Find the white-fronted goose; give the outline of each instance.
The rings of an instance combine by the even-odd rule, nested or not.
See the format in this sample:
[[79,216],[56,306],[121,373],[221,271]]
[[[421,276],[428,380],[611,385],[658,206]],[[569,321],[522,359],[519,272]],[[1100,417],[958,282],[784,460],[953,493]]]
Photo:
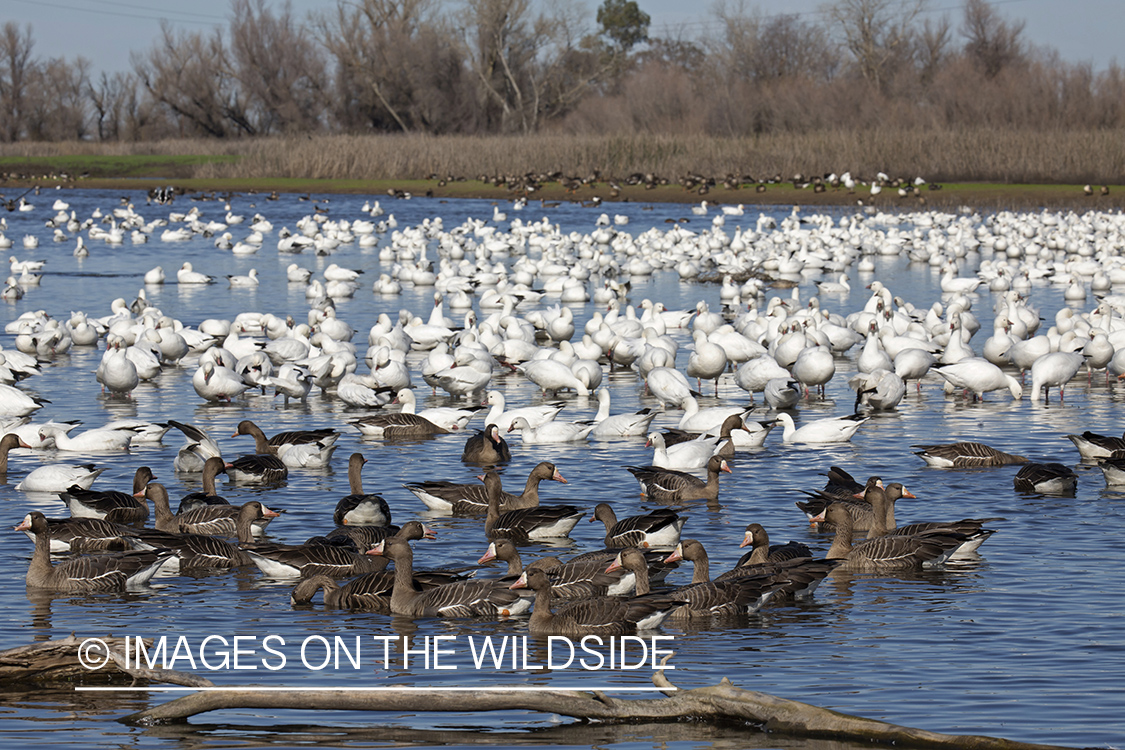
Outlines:
[[[757,612],[781,586],[776,575],[756,576],[747,576],[720,582],[702,580],[668,591],[666,595],[685,604],[670,614],[673,619],[683,619],[714,616],[729,616]],[[635,548],[622,549],[607,569],[609,572],[621,566],[635,573],[637,579],[636,592],[639,597],[649,593],[648,567],[643,555]]]
[[[719,575],[715,581],[725,581],[748,577],[774,576],[781,585],[775,592],[774,597],[806,598],[812,595],[822,579],[838,565],[840,561],[814,560],[807,547],[792,542],[778,550],[778,557],[784,559],[768,560],[768,535],[763,543],[761,536],[755,534],[759,544],[759,556],[767,556],[765,561],[751,561],[752,552],[740,559],[736,567]],[[697,540],[682,540],[665,561],[671,563],[683,560],[694,564],[692,583],[700,583],[709,580],[709,560],[703,545]],[[805,555],[800,554],[800,548],[804,548]]]
[[[402,485],[412,492],[431,510],[449,512],[459,515],[477,515],[486,513],[488,504],[487,494],[482,484],[462,484],[440,481],[429,481]],[[544,478],[566,484],[568,482],[551,462],[541,462],[534,467],[527,478],[523,492],[518,496],[502,491],[500,510],[504,511],[539,506],[538,486]]]
[[531,633],[580,636],[591,635],[608,636],[628,634],[658,627],[681,603],[666,596],[652,595],[629,599],[614,597],[587,598],[563,604],[555,608],[551,582],[546,572],[535,567],[524,572],[511,587],[515,589],[526,588],[535,591],[535,606],[528,625]]
[[483,431],[478,432],[467,440],[461,459],[464,462],[473,463],[483,465],[493,465],[510,461],[511,457],[509,446],[501,434],[498,426],[494,424],[488,424]]
[[[172,550],[175,554],[164,567],[164,573],[180,573],[193,570],[226,569],[251,565],[253,561],[248,554],[237,545],[214,536],[181,532],[178,518],[171,513],[166,489],[160,483],[149,483],[145,496],[152,501],[155,509],[156,530],[141,530],[135,535],[143,544]],[[262,518],[273,518],[279,515],[258,501],[250,501],[239,507],[236,522],[236,532],[239,544],[248,544],[252,542],[254,522]]]
[[202,487],[201,491],[190,493],[182,497],[176,514],[181,515],[198,507],[209,505],[229,505],[228,501],[217,493],[215,480],[218,474],[226,472],[226,462],[220,457],[210,457],[204,462],[201,479]]
[[843,494],[830,494],[824,491],[802,491],[811,498],[806,501],[798,501],[794,504],[806,514],[811,525],[824,524],[825,529],[832,528],[824,517],[829,504],[840,503],[852,516],[855,531],[869,531],[875,524],[875,513],[872,504],[867,497],[867,493],[883,489],[882,480],[876,476],[870,476],[860,492],[847,496]]
[[735,567],[771,562],[782,562],[795,559],[812,559],[812,553],[808,546],[802,543],[791,541],[782,545],[771,545],[768,534],[761,524],[751,522],[746,528],[743,541],[739,544],[740,548],[751,547],[751,551],[742,556]]
[[959,442],[945,445],[914,445],[910,447],[920,449],[914,452],[930,466],[944,468],[973,467],[991,467],[1015,464],[1023,464],[1029,462],[1026,457],[1005,453],[982,443],[972,442]]
[[1120,451],[1125,452],[1125,435],[1118,437],[1097,434],[1090,431],[1085,431],[1079,435],[1071,434],[1065,435],[1075,446],[1083,459],[1109,458],[1116,452]]
[[[94,518],[78,518],[72,517],[63,519],[46,519],[50,540],[50,552],[55,553],[75,552],[82,553],[97,551],[123,551],[133,548],[127,540],[136,529],[102,519]],[[30,528],[31,518],[29,513],[16,528],[24,531],[33,542],[35,538]]]
[[843,506],[834,503],[826,510],[826,519],[835,526],[836,534],[826,558],[843,560],[839,569],[850,571],[915,570],[943,563],[965,540],[964,535],[940,531],[907,536],[880,536],[852,545],[853,532],[851,516]]
[[658,509],[646,514],[631,516],[618,520],[611,506],[606,503],[598,503],[590,522],[602,521],[606,527],[605,546],[612,548],[638,547],[643,548],[672,548],[679,542],[681,530],[686,522],[686,518],[681,518],[673,511],[666,509]]
[[352,525],[361,526],[389,526],[391,522],[391,512],[385,499],[376,494],[364,493],[362,483],[362,467],[367,461],[362,454],[357,452],[349,458],[348,476],[351,493],[337,502],[332,521],[338,526]]
[[634,466],[626,467],[640,483],[642,492],[654,501],[664,503],[679,503],[694,500],[704,500],[713,501],[717,499],[719,490],[718,476],[720,472],[732,473],[730,467],[721,456],[712,456],[707,463],[707,477],[706,481],[684,472],[651,466],[638,467]]
[[[167,551],[130,551],[114,554],[87,555],[71,558],[52,566],[50,558],[50,543],[48,525],[45,517],[40,511],[33,511],[26,525],[35,536],[35,547],[25,580],[28,587],[62,591],[122,591],[144,586],[170,557],[171,553]],[[24,530],[22,523],[16,530]]]
[[391,611],[396,614],[414,617],[456,617],[503,616],[521,614],[530,609],[530,600],[512,592],[507,586],[496,580],[466,580],[422,591],[416,588],[413,581],[413,553],[407,540],[395,538],[381,542],[367,554],[387,556],[394,561],[394,582],[390,602]]
[[277,456],[287,466],[295,468],[321,468],[327,465],[335,448],[339,433],[332,429],[302,430],[281,432],[267,438],[263,431],[251,420],[242,420],[232,436],[251,435],[255,440],[255,453],[260,455],[269,454]]
[[489,471],[482,477],[488,500],[488,510],[485,522],[485,532],[488,539],[505,538],[518,542],[537,539],[566,537],[584,515],[584,511],[570,505],[543,505],[500,512],[500,498],[502,491],[499,475],[493,471]]
[[0,440],[0,475],[6,475],[8,471],[8,455],[11,450],[20,447],[29,447],[17,434],[9,433],[3,436]]
[[121,524],[142,524],[149,518],[149,509],[144,499],[147,484],[156,478],[149,467],[143,465],[135,471],[131,494],[115,490],[103,491],[88,490],[75,485],[60,493],[60,497],[70,508],[71,515],[75,517],[98,518]]
[[1019,470],[1014,479],[1014,487],[1017,491],[1044,494],[1073,494],[1077,486],[1078,476],[1071,468],[1059,463],[1028,463]]
[[395,525],[381,526],[353,525],[347,525],[337,527],[324,536],[327,540],[334,540],[340,538],[350,539],[359,552],[366,552],[382,540],[396,535],[401,532],[401,528]]
[[[181,533],[192,533],[223,537],[236,537],[238,533],[237,522],[241,506],[231,506],[224,499],[222,503],[198,505],[188,510],[181,509],[175,516]],[[262,535],[269,522],[283,511],[271,511],[271,513],[256,519],[252,525],[252,533],[256,536]]]
[[945,533],[951,534],[961,537],[962,543],[950,552],[947,559],[971,559],[976,551],[995,531],[983,528],[984,524],[1003,519],[997,518],[967,519],[951,522],[918,522],[899,527],[896,522],[895,513],[895,502],[902,497],[916,497],[897,482],[886,485],[882,493],[871,493],[868,498],[874,508],[875,522],[868,534],[868,539],[884,536],[904,536]]
[[449,434],[449,431],[435,424],[424,417],[417,414],[401,412],[380,412],[376,414],[350,421],[364,436],[387,439],[401,439],[432,436],[434,435]]
[[[292,605],[296,606],[310,603],[318,590],[324,590],[324,604],[326,608],[372,611],[391,614],[390,599],[393,590],[394,572],[384,570],[361,575],[341,586],[331,577],[324,575],[314,575],[300,581],[292,590],[290,600]],[[464,580],[468,577],[461,572],[440,571],[414,571],[413,581],[420,591]]]
[[234,482],[269,484],[281,482],[288,478],[288,469],[282,460],[271,454],[259,454],[242,456],[226,464],[226,473]]
[[[721,440],[713,454],[726,458],[734,457],[736,448],[733,436],[735,430],[749,433],[750,431],[745,425],[741,414],[731,414],[725,418],[720,426],[718,434]],[[662,434],[666,447],[670,448],[681,443],[693,441],[701,437],[704,433],[693,432],[676,428],[665,429]]]
[[[342,543],[347,539],[338,538],[331,540],[319,538],[300,545],[260,544],[246,548],[254,563],[265,575],[276,578],[306,577],[321,574],[337,579],[345,578],[382,570],[386,567],[386,560],[369,556],[371,552],[359,553],[354,545]],[[407,539],[436,538],[433,531],[419,522],[414,521],[404,525],[396,538]],[[371,549],[377,548],[386,540],[382,540]]]
[[[635,586],[635,581],[623,582],[625,570],[612,573],[605,573],[606,563],[594,561],[574,563],[562,563],[555,557],[538,558],[528,565],[528,569],[539,568],[549,574],[556,599],[578,599],[588,597],[631,592]],[[524,570],[518,549],[512,541],[507,539],[499,539],[490,543],[484,555],[478,560],[478,564],[484,564],[494,559],[508,563],[505,579],[511,584]]]
[[1098,460],[1098,466],[1102,471],[1107,487],[1114,487],[1125,485],[1125,457],[1109,457]]

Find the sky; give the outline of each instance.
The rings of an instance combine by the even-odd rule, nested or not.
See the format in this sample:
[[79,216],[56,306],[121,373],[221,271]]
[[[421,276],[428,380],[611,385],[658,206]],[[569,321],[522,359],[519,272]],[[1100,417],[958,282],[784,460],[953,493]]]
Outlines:
[[[36,59],[86,57],[95,73],[130,70],[130,52],[148,50],[159,33],[161,19],[167,19],[177,30],[200,31],[216,27],[225,28],[229,12],[228,0],[0,0],[0,17],[4,22],[15,21],[22,28],[30,23],[34,42],[33,55]],[[1065,61],[1091,63],[1097,71],[1115,61],[1125,65],[1125,0],[997,0],[992,3],[1005,18],[1025,21],[1024,38],[1035,45],[1053,47]],[[698,38],[718,30],[709,10],[712,2],[688,2],[684,0],[638,0],[638,5],[653,18],[649,36]],[[794,13],[816,17],[823,0],[745,1],[746,7],[766,15]],[[963,0],[927,0],[930,15],[949,14],[954,30],[959,26]],[[302,19],[307,13],[335,7],[335,0],[290,0],[295,15]],[[599,0],[588,0],[585,4],[592,28]],[[267,0],[268,6],[281,7],[281,0]]]

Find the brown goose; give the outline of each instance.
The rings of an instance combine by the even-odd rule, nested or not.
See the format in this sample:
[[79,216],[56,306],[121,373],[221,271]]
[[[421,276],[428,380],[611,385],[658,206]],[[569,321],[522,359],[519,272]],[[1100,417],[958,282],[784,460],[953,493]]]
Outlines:
[[531,633],[581,636],[588,635],[608,636],[629,634],[641,630],[656,628],[677,608],[683,605],[667,596],[651,595],[627,599],[616,597],[592,597],[562,604],[555,610],[553,603],[555,598],[547,572],[535,568],[525,571],[511,587],[515,589],[528,588],[535,591],[535,606],[528,625]]
[[1020,468],[1014,479],[1014,487],[1017,491],[1044,494],[1073,494],[1076,489],[1078,476],[1071,468],[1059,463],[1029,463]]
[[8,455],[10,450],[20,447],[30,447],[21,441],[18,435],[7,433],[0,440],[0,475],[6,475],[8,470]]
[[366,552],[382,540],[396,535],[401,532],[401,528],[395,525],[379,526],[346,525],[337,527],[324,536],[333,543],[339,539],[349,539],[359,552]]
[[[693,583],[668,591],[666,595],[685,604],[669,615],[674,619],[684,619],[713,616],[727,616],[757,612],[769,599],[785,580],[776,575],[747,576],[720,582],[693,579]],[[637,549],[623,549],[607,569],[607,571],[623,567],[633,572],[637,577],[636,592],[640,597],[649,592],[648,565]]]
[[834,503],[838,503],[845,507],[853,517],[853,528],[858,531],[866,531],[871,529],[875,522],[875,512],[868,496],[870,492],[883,491],[883,482],[878,476],[871,476],[861,491],[849,497],[829,494],[823,491],[802,491],[811,498],[807,501],[799,501],[795,503],[808,517],[810,524],[823,524],[826,529],[832,528],[825,520],[825,512],[828,506]]
[[[172,549],[175,554],[165,567],[165,572],[172,573],[194,570],[234,568],[254,564],[249,555],[237,545],[214,536],[181,532],[179,518],[172,514],[166,490],[160,483],[150,483],[146,491],[146,497],[152,501],[155,509],[155,530],[139,530],[136,536],[144,546]],[[239,544],[251,544],[253,536],[252,526],[257,519],[277,517],[276,513],[258,501],[249,501],[239,508],[236,520],[236,531]]]
[[740,548],[751,546],[751,551],[742,556],[735,567],[771,562],[780,562],[796,559],[812,559],[812,553],[808,546],[802,543],[791,541],[783,545],[770,545],[769,535],[759,523],[749,523],[746,528]]
[[719,490],[718,476],[720,472],[732,473],[724,458],[712,455],[707,464],[707,477],[706,481],[684,472],[651,466],[636,467],[632,466],[626,468],[639,482],[643,493],[656,502],[669,503],[676,503],[694,500],[706,500],[713,501],[717,499]]
[[272,455],[277,457],[287,466],[297,468],[322,468],[327,466],[335,449],[339,433],[331,429],[288,431],[279,433],[267,438],[260,428],[250,420],[244,420],[239,423],[236,432],[231,436],[252,435],[255,439],[255,453],[261,455]]
[[679,541],[681,531],[686,521],[671,510],[659,509],[646,514],[633,516],[618,520],[611,506],[606,503],[599,503],[595,508],[591,522],[603,521],[606,529],[605,546],[612,548],[636,547],[645,548],[673,548]]
[[[108,551],[106,550],[121,551],[133,548],[128,539],[137,529],[101,519],[91,518],[72,517],[63,519],[46,519],[50,540],[50,553]],[[34,534],[30,529],[31,518],[29,513],[16,528],[23,530],[30,540],[34,541]]]
[[[339,543],[343,540],[329,540],[318,538],[300,545],[260,544],[245,549],[252,560],[265,575],[276,578],[306,577],[321,574],[338,579],[384,570],[386,566],[386,559],[369,556],[386,540],[382,540],[364,554],[358,552],[351,544]],[[435,538],[433,531],[419,522],[413,521],[404,525],[396,538],[403,539]]]
[[362,485],[362,467],[367,461],[358,451],[350,456],[348,474],[351,493],[337,502],[332,521],[338,526],[350,525],[365,526],[389,526],[391,522],[391,512],[385,500],[380,495],[364,493]]
[[381,412],[348,422],[354,426],[364,435],[370,437],[389,439],[398,439],[422,437],[445,434],[449,434],[450,431],[440,427],[421,415],[399,411],[401,412]]
[[276,456],[268,454],[257,454],[238,457],[232,462],[226,464],[226,472],[232,481],[248,483],[274,484],[286,480],[288,476],[288,469],[284,462]]
[[[431,510],[449,512],[459,515],[479,515],[487,512],[488,501],[484,486],[479,484],[457,484],[440,480],[402,485],[412,492]],[[551,462],[541,462],[534,467],[528,477],[523,492],[518,496],[502,491],[500,509],[504,511],[537,507],[539,503],[538,487],[540,482],[545,479],[566,483],[568,482]]]
[[263,431],[253,422],[249,420],[242,420],[238,425],[233,437],[244,435],[252,435],[255,440],[255,454],[270,454],[279,456],[284,453],[286,448],[296,445],[306,445],[319,444],[324,447],[333,445],[339,437],[339,433],[333,429],[302,430],[281,432],[267,438]]
[[501,483],[498,473],[490,470],[482,477],[488,498],[488,510],[485,522],[486,536],[490,539],[507,538],[517,542],[526,542],[533,539],[556,538],[566,537],[584,515],[584,511],[570,505],[543,505],[500,512]]
[[181,499],[177,514],[183,514],[190,510],[207,505],[229,505],[228,501],[217,493],[215,480],[218,474],[226,473],[226,463],[221,457],[210,457],[203,463],[201,479],[202,485],[202,491],[190,493]]
[[73,484],[58,496],[67,503],[73,517],[99,518],[122,524],[142,524],[149,518],[149,508],[143,500],[137,499],[144,496],[146,485],[155,478],[150,468],[145,465],[135,470],[132,494],[112,490],[108,491],[93,491]]
[[[390,598],[393,590],[394,572],[384,570],[361,575],[341,586],[331,577],[319,574],[300,580],[291,593],[291,605],[310,604],[317,591],[324,590],[324,603],[327,608],[373,611],[390,614]],[[457,571],[415,571],[413,581],[418,590],[424,590],[465,580],[471,575],[458,572]]]
[[845,508],[838,504],[833,504],[826,510],[826,519],[836,527],[836,534],[826,558],[843,560],[839,569],[851,571],[918,570],[924,567],[941,564],[965,541],[964,535],[941,531],[907,536],[882,536],[866,540],[853,546],[852,539],[854,533],[851,516]]
[[394,561],[394,580],[390,603],[392,613],[414,617],[455,617],[502,616],[521,614],[530,609],[530,599],[514,593],[504,584],[496,580],[466,580],[422,591],[416,589],[413,579],[413,552],[406,540],[396,538],[380,542],[368,554],[386,556]]
[[1065,435],[1075,446],[1083,459],[1109,458],[1116,452],[1125,450],[1125,434],[1121,437],[1110,436],[1097,434],[1090,431],[1085,431],[1079,435],[1071,434]]
[[896,500],[904,496],[915,497],[911,494],[904,491],[899,483],[892,483],[886,487],[882,497],[873,496],[876,506],[883,509],[882,520],[878,520],[869,532],[868,539],[880,536],[908,536],[921,534],[948,533],[963,536],[964,542],[952,551],[947,559],[971,559],[976,550],[996,531],[984,528],[984,524],[1002,519],[998,518],[966,519],[950,522],[919,522],[897,527],[894,508]]
[[[26,525],[35,536],[35,547],[25,580],[28,587],[62,591],[122,591],[144,586],[171,556],[169,551],[130,551],[114,554],[90,555],[75,557],[52,566],[50,558],[50,545],[48,525],[45,517],[40,511],[32,511]],[[24,530],[25,524],[21,524],[16,530]]]
[[[556,599],[576,599],[594,596],[604,596],[610,593],[625,593],[633,589],[634,584],[630,581],[628,586],[621,585],[625,570],[612,574],[604,572],[605,562],[562,563],[554,557],[536,559],[527,567],[543,569],[550,577]],[[484,564],[494,559],[506,562],[508,566],[505,577],[510,584],[525,570],[516,545],[507,539],[499,539],[490,543],[488,548],[477,564]]]
[[930,466],[943,468],[972,467],[991,467],[1015,464],[1023,464],[1028,462],[1027,457],[1005,453],[982,443],[972,442],[960,442],[951,444],[935,445],[914,445],[910,447],[920,449],[914,453],[919,456]]
[[[823,578],[838,565],[839,561],[815,560],[810,557],[796,557],[784,560],[753,563],[745,562],[745,555],[736,567],[719,575],[715,580],[720,582],[747,577],[775,576],[781,585],[775,592],[773,600],[795,598],[805,598],[811,596]],[[668,562],[688,561],[694,564],[693,583],[709,581],[709,561],[706,551],[700,541],[688,539],[681,542],[667,559]]]
[[497,425],[489,424],[481,431],[469,438],[466,444],[461,458],[463,462],[485,465],[493,465],[510,461],[511,457],[509,446],[501,434]]

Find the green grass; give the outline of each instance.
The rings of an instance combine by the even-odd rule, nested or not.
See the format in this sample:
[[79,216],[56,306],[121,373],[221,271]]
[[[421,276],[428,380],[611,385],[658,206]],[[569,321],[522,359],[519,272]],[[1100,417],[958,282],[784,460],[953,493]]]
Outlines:
[[73,177],[84,176],[95,178],[165,178],[190,175],[200,165],[211,163],[234,164],[245,157],[235,155],[79,155],[26,157],[16,156],[0,157],[0,171],[33,178],[38,176],[67,174]]

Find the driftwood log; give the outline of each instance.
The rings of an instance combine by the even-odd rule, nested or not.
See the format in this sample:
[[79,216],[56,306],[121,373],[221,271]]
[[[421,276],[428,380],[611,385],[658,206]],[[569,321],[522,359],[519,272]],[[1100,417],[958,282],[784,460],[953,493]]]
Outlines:
[[139,668],[128,664],[123,654],[124,640],[110,636],[102,638],[109,648],[110,662],[100,669],[92,671],[81,664],[78,658],[78,650],[83,641],[72,634],[69,638],[41,642],[0,651],[0,686],[31,683],[39,685],[65,683],[102,684],[136,684],[140,681],[177,684],[192,687],[205,687],[214,686],[211,681],[193,674],[170,670]]
[[687,720],[733,721],[756,726],[763,731],[806,738],[859,741],[909,748],[956,748],[960,750],[1060,750],[1058,746],[1035,744],[984,736],[941,734],[836,712],[758,692],[737,688],[725,678],[717,685],[688,690],[677,690],[660,671],[656,671],[652,680],[667,696],[659,699],[616,699],[598,691],[563,690],[543,691],[449,692],[407,687],[390,691],[362,691],[350,692],[315,690],[285,693],[247,688],[194,693],[122,718],[125,724],[147,726],[175,723],[207,711],[236,708],[418,712],[465,712],[527,710],[605,722],[627,722],[646,721],[669,722]]

